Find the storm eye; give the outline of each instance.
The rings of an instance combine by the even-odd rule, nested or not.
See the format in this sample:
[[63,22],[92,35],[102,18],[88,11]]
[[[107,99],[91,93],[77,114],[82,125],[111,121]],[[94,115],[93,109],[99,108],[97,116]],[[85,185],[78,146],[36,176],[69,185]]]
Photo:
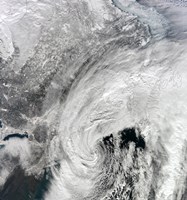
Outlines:
[[120,137],[121,139],[120,143],[120,147],[121,149],[126,148],[128,148],[130,142],[134,142],[135,144],[135,148],[145,149],[145,143],[144,138],[140,135],[140,131],[138,129],[132,128],[128,128],[124,129],[125,130],[119,132]]

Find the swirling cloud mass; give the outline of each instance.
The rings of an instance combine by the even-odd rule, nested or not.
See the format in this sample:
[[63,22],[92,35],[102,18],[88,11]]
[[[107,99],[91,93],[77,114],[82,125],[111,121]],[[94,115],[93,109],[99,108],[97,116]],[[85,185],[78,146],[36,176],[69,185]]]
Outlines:
[[180,4],[167,1],[127,0],[40,0],[1,0],[0,5],[0,90],[0,200],[174,200],[187,200],[187,94],[186,67],[187,23],[185,19],[187,12],[184,2]]

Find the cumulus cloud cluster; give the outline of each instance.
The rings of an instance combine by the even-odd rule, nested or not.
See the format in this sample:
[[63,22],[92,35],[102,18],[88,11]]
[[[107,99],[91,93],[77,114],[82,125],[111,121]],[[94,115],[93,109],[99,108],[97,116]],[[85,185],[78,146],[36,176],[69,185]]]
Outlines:
[[[20,165],[25,174],[21,173],[24,178],[33,176],[33,185],[46,193],[29,192],[29,199],[64,200],[109,200],[116,199],[125,200],[129,199],[138,200],[166,200],[171,199],[184,200],[186,196],[186,145],[187,113],[186,103],[187,95],[185,90],[187,72],[185,68],[186,58],[186,39],[181,34],[175,37],[169,16],[161,12],[163,7],[159,11],[142,1],[113,0],[81,1],[57,1],[52,4],[47,0],[43,2],[35,1],[29,1],[21,7],[17,6],[15,13],[16,17],[5,14],[3,20],[11,24],[10,28],[11,36],[6,39],[2,39],[9,54],[2,50],[1,61],[2,104],[1,109],[3,125],[1,132],[2,143],[0,144],[1,158],[0,172],[1,176],[0,183],[3,187],[5,182],[12,182],[11,174],[18,173],[16,170]],[[26,36],[29,31],[21,26],[31,21],[35,28],[31,27],[31,34],[29,44],[24,46],[21,38],[15,39],[20,32]],[[21,139],[16,137],[8,140],[3,139],[8,135],[16,132],[23,133],[25,130],[28,134],[28,138]],[[5,199],[10,200],[5,187],[0,194]],[[4,7],[9,7],[10,2],[3,1]],[[45,181],[46,189],[41,189]]]

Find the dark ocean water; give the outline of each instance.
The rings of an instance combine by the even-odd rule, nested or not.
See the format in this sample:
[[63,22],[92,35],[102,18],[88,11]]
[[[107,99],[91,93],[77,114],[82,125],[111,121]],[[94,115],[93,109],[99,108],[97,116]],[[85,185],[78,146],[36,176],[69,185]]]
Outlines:
[[43,200],[45,194],[48,190],[52,176],[50,169],[45,169],[43,175],[38,178],[37,176],[37,178],[31,175],[30,176],[25,174],[24,170],[19,167],[17,167],[10,176],[3,187],[0,192],[0,200]]

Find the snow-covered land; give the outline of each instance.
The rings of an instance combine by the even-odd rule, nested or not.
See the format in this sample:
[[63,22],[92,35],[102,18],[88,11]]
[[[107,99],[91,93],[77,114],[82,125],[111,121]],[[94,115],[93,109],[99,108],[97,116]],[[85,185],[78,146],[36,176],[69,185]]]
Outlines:
[[187,71],[186,67],[187,55],[186,49],[187,45],[187,6],[184,1],[138,0],[17,0],[1,0],[0,9],[0,130],[0,199],[7,200],[118,200],[187,200],[187,94]]

